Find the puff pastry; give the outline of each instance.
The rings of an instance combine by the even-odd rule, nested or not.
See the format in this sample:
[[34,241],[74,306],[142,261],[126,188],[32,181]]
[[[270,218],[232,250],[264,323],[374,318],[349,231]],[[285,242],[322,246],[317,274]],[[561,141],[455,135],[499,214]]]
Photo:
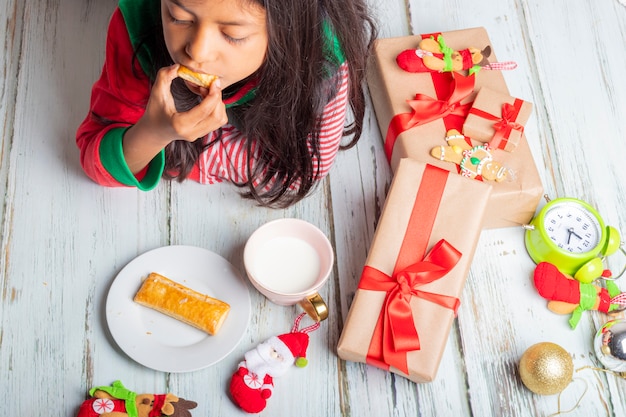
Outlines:
[[134,298],[135,302],[160,312],[206,332],[211,335],[216,335],[230,311],[230,305],[225,302],[198,292],[159,274],[152,272],[144,281]]
[[195,72],[184,66],[180,65],[177,73],[179,77],[190,82],[202,87],[209,88],[214,81],[219,78],[215,75],[200,73]]

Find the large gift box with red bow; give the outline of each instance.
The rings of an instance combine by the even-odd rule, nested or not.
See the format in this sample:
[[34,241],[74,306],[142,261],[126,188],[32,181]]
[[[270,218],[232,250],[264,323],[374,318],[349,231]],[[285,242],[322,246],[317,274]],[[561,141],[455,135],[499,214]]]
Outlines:
[[[498,149],[479,149],[473,145],[485,145],[480,141],[472,141],[469,137],[464,138],[468,149],[458,146],[458,141],[445,139],[460,135],[477,93],[484,86],[498,93],[510,95],[494,53],[486,31],[482,28],[470,29],[431,34],[377,40],[368,75],[368,84],[379,126],[385,141],[385,151],[395,173],[401,158],[411,158],[488,182],[494,187],[485,218],[484,228],[517,226],[528,223],[534,214],[543,193],[541,181],[527,141],[523,139],[516,145],[514,153]],[[430,71],[410,72],[399,65],[400,54],[415,61],[419,42],[424,39],[430,39],[437,42],[447,52],[461,51],[463,68],[472,67],[470,71]],[[483,61],[474,66],[471,61],[473,54],[479,51]],[[461,165],[467,168],[473,161],[477,161],[473,169],[462,169]],[[496,180],[487,180],[489,171]],[[451,134],[455,129],[458,135]]]
[[416,382],[427,382],[434,379],[459,305],[459,300],[483,224],[483,218],[492,187],[480,181],[469,181],[449,171],[411,159],[400,160],[379,220],[357,290],[338,344],[338,356],[344,360],[367,363],[402,375]]

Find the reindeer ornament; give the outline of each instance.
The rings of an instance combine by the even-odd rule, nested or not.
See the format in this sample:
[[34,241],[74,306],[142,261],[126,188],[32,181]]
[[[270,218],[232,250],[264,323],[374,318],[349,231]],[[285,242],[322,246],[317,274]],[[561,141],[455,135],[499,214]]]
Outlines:
[[440,34],[436,40],[432,36],[419,42],[417,49],[408,49],[401,52],[396,58],[397,64],[404,70],[411,73],[424,72],[445,72],[469,70],[470,75],[482,69],[503,70],[507,70],[516,68],[517,64],[511,61],[496,63],[489,63],[488,58],[491,54],[491,48],[488,44],[483,50],[473,47],[461,50],[455,50],[447,46],[443,38]]
[[180,398],[171,393],[165,394],[139,394],[127,389],[120,381],[116,381],[110,386],[103,386],[92,388],[89,393],[92,398],[83,402],[79,409],[77,417],[161,417],[165,416],[172,417],[192,417],[190,409],[196,408],[197,403]]

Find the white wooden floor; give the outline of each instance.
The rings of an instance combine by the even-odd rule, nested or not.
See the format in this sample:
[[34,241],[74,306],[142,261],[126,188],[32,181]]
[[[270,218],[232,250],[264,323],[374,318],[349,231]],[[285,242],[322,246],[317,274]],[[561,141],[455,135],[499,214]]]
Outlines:
[[[524,248],[522,227],[483,231],[467,283],[458,317],[450,336],[436,381],[420,385],[378,369],[337,359],[335,349],[391,179],[374,113],[367,112],[367,132],[357,147],[341,154],[329,177],[317,193],[289,210],[265,210],[239,198],[232,186],[163,183],[153,192],[102,188],[90,182],[80,170],[73,133],[87,112],[90,88],[101,70],[106,26],[116,0],[2,0],[0,10],[0,144],[0,394],[4,416],[74,416],[88,389],[118,379],[139,392],[172,392],[200,403],[193,416],[228,416],[241,414],[226,396],[228,380],[243,354],[270,336],[287,332],[298,310],[269,304],[250,287],[252,310],[250,325],[235,351],[213,367],[189,373],[164,373],[145,368],[127,357],[112,340],[105,317],[105,299],[113,278],[128,262],[149,249],[175,244],[194,245],[216,252],[242,270],[242,248],[248,235],[268,219],[294,216],[316,223],[332,240],[338,260],[330,282],[323,292],[331,307],[331,316],[311,338],[308,367],[277,379],[275,392],[262,416],[544,416],[558,411],[557,396],[535,396],[522,385],[516,366],[521,355],[532,344],[543,341],[556,342],[572,354],[575,367],[598,366],[591,340],[606,317],[587,312],[575,332],[568,327],[565,317],[549,313],[530,281],[533,265]],[[606,221],[626,234],[626,184],[624,172],[626,149],[626,7],[617,0],[464,0],[372,2],[381,25],[382,38],[485,26],[500,60],[516,60],[519,68],[504,75],[512,95],[534,102],[534,113],[525,130],[547,193],[551,198],[569,196],[587,200],[599,209]],[[586,370],[575,373],[589,386],[578,408],[570,416],[626,416],[626,381],[605,373]],[[562,408],[567,410],[583,395],[585,383],[575,381],[561,396]]]

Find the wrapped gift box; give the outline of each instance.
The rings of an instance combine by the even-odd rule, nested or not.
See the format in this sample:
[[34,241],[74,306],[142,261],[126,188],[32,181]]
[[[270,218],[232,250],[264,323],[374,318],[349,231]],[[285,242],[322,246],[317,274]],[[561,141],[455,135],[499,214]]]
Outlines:
[[[453,163],[435,159],[429,154],[432,148],[445,144],[446,132],[450,129],[462,130],[465,119],[477,92],[484,86],[503,94],[509,94],[501,71],[482,69],[473,76],[472,85],[459,73],[441,72],[410,73],[400,68],[396,61],[397,55],[408,49],[416,48],[421,39],[432,35],[425,35],[383,39],[377,40],[368,75],[368,84],[379,126],[385,141],[385,147],[392,169],[396,171],[399,161],[407,156],[458,173],[458,166]],[[528,223],[534,214],[543,193],[541,181],[527,141],[523,140],[513,153],[496,150],[494,158],[502,163],[510,173],[503,182],[492,182],[493,190],[491,200],[485,218],[485,228],[508,227]],[[447,45],[455,50],[472,47],[482,50],[491,44],[486,32],[482,27],[441,33]],[[444,117],[435,117],[430,121],[421,123],[403,132],[398,126],[410,119],[418,105],[423,105],[426,100],[426,107],[434,105],[449,113]],[[488,60],[492,63],[497,61],[492,47]],[[467,89],[472,91],[466,95]]]
[[459,300],[481,230],[492,187],[486,183],[468,180],[449,171],[407,158],[400,160],[376,229],[361,278],[338,344],[338,356],[344,360],[367,363],[399,374],[417,382],[431,382],[435,377],[456,312]]
[[524,127],[529,118],[532,111],[532,103],[495,91],[488,87],[482,87],[478,92],[463,126],[463,134],[468,136],[475,140],[488,143],[492,149],[500,149],[510,152],[515,151],[523,137]]

